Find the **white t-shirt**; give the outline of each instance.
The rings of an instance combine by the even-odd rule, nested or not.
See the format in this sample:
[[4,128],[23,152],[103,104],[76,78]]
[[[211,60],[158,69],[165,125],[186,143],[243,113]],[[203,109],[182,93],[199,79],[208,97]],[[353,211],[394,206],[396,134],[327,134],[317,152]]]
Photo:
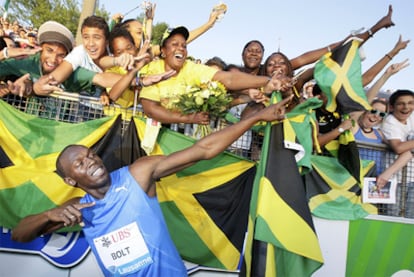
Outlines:
[[[381,128],[385,138],[388,140],[394,139],[398,139],[403,142],[407,141],[407,137],[409,136],[411,132],[414,132],[414,111],[407,120],[407,124],[404,124],[399,121],[391,114],[386,117],[383,122]],[[414,182],[414,173],[412,169],[414,168],[414,162],[412,158],[407,165],[408,170],[407,171],[407,182]],[[391,164],[398,156],[392,152],[388,152],[386,156],[386,167],[390,166]],[[396,174],[397,178],[397,182],[402,183],[402,173],[400,169]]]
[[72,65],[73,71],[75,71],[78,67],[82,67],[89,70],[100,73],[103,72],[101,68],[93,62],[92,58],[89,56],[86,50],[83,45],[80,45],[76,47],[63,59],[68,62]]

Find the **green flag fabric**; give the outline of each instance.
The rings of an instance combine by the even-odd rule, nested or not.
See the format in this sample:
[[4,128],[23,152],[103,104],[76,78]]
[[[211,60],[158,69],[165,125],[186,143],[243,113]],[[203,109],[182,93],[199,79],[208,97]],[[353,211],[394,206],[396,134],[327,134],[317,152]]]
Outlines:
[[241,272],[241,276],[309,276],[323,264],[323,259],[310,212],[305,195],[304,185],[295,160],[295,151],[284,147],[284,123],[273,125],[269,124],[266,125],[261,158],[259,163],[254,185],[250,209],[247,240],[243,266]]
[[317,83],[328,99],[326,106],[326,110],[330,112],[338,112],[341,114],[347,114],[353,111],[369,110],[370,108],[362,83],[361,62],[358,49],[359,49],[360,42],[357,38],[353,38],[324,55],[315,65],[314,76]]
[[[335,220],[353,220],[365,217],[370,214],[377,214],[377,208],[371,204],[362,203],[361,195],[361,188],[360,184],[339,161],[336,157],[312,155],[312,162],[313,170],[305,175],[306,192],[312,214],[318,217]],[[361,160],[361,174],[369,176],[374,171],[374,161]]]
[[[246,231],[250,197],[256,168],[254,163],[229,153],[225,152],[210,160],[202,161],[184,170],[163,179],[157,183],[157,195],[172,238],[180,254],[185,260],[205,266],[230,270],[238,270]],[[161,127],[152,155],[166,155],[192,145],[195,140],[180,133]],[[145,122],[138,118],[134,118],[134,123],[137,127],[138,135],[142,141],[145,130]]]
[[[61,204],[73,197],[83,196],[84,192],[79,189],[66,185],[63,181],[55,172],[55,161],[60,151],[69,144],[82,144],[96,149],[98,154],[103,154],[104,146],[108,146],[106,140],[110,140],[117,144],[118,140],[114,139],[120,128],[120,122],[119,117],[111,117],[88,121],[83,123],[73,124],[38,118],[19,111],[0,99],[0,222],[0,226],[11,228],[15,226],[19,220],[28,215],[49,209]],[[104,156],[107,166],[112,169],[120,166],[116,151],[112,154]]]

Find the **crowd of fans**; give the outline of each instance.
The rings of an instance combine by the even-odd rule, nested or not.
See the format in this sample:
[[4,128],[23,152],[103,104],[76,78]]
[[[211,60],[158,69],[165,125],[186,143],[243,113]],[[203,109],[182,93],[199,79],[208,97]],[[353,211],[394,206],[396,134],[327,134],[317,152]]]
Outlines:
[[[367,92],[367,98],[372,106],[371,110],[351,112],[348,119],[338,111],[330,112],[325,109],[326,98],[313,77],[313,67],[307,66],[316,62],[326,53],[348,40],[350,36],[321,48],[308,51],[297,57],[290,59],[280,52],[275,52],[264,59],[264,45],[258,40],[248,41],[242,50],[243,65],[226,64],[218,55],[203,63],[187,54],[187,44],[212,28],[217,20],[226,12],[227,6],[214,7],[206,23],[191,31],[184,27],[167,28],[159,44],[151,44],[152,26],[156,5],[150,3],[146,6],[144,23],[134,19],[126,19],[120,14],[115,14],[109,24],[100,16],[91,16],[85,19],[81,27],[82,44],[75,45],[73,34],[63,25],[54,21],[47,21],[37,29],[30,26],[23,27],[16,20],[11,24],[2,17],[0,32],[0,95],[16,94],[23,98],[33,95],[46,96],[55,91],[71,91],[99,99],[102,105],[114,104],[124,108],[128,108],[139,103],[148,118],[160,125],[189,124],[211,124],[211,119],[207,110],[188,114],[176,109],[172,105],[188,86],[199,84],[203,80],[217,81],[223,84],[233,99],[229,112],[231,124],[265,107],[273,90],[280,90],[283,98],[293,95],[288,107],[288,111],[314,96],[323,101],[313,108],[318,128],[317,142],[310,139],[301,143],[310,145],[307,149],[321,149],[345,131],[351,130],[359,141],[387,143],[396,148],[391,136],[384,135],[379,128],[386,115],[393,112],[392,107],[388,107],[387,99],[378,100],[378,94],[382,86],[390,77],[409,65],[407,60],[390,65]],[[400,51],[406,48],[410,41],[400,38],[392,48],[361,76],[363,86],[369,85],[374,79]],[[255,143],[254,132],[250,130],[232,144],[229,150],[256,161],[260,156],[260,143]],[[376,161],[379,188],[383,187],[394,173],[407,163],[411,156],[409,147],[396,153],[408,158],[398,158],[395,166],[385,170],[381,157],[377,155]],[[388,13],[366,31],[356,35],[362,45],[379,31],[393,26],[391,5]],[[46,110],[50,109],[50,101],[47,97],[37,101],[42,102]],[[363,150],[360,157],[365,158]],[[410,114],[414,107],[409,107]],[[306,66],[306,70],[299,71]]]

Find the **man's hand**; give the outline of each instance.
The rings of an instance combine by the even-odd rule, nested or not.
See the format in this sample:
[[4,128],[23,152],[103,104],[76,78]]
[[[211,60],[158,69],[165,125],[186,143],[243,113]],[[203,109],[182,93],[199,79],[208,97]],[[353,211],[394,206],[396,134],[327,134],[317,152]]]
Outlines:
[[273,104],[258,112],[257,115],[260,119],[264,121],[271,122],[276,120],[280,121],[285,119],[286,117],[285,113],[286,109],[286,105],[290,102],[293,97],[293,95],[290,96],[277,103]]
[[70,204],[58,207],[50,210],[46,212],[47,218],[48,216],[49,221],[57,223],[61,222],[66,227],[70,227],[74,226],[78,224],[82,225],[82,218],[81,209],[94,206],[96,202],[90,202],[92,203],[87,203],[79,204],[81,203],[74,204]]
[[63,89],[62,89],[58,86],[59,84],[50,73],[49,75],[45,75],[38,79],[38,81],[34,83],[33,88],[33,92],[34,90],[35,94],[43,96],[48,95],[54,91],[63,91]]
[[15,95],[17,95],[21,97],[28,96],[32,93],[33,89],[33,83],[30,78],[30,74],[28,73],[17,79],[15,82],[7,81],[9,92]]

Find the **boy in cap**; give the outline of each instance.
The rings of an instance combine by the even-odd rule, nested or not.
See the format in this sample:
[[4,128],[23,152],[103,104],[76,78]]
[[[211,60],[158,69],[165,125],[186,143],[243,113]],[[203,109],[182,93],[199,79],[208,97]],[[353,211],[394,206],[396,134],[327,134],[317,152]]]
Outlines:
[[[0,77],[3,76],[14,75],[19,77],[29,73],[32,81],[38,80],[41,76],[49,74],[61,64],[65,56],[73,49],[74,41],[73,35],[68,28],[55,21],[48,21],[40,26],[38,33],[38,42],[41,48],[40,52],[34,55],[29,56],[23,59],[7,59],[0,62]],[[79,70],[74,72],[63,84],[64,88],[69,91],[91,90],[92,86],[92,83],[99,80],[94,72],[80,68]],[[28,84],[23,90],[27,96],[31,91],[31,84]]]

